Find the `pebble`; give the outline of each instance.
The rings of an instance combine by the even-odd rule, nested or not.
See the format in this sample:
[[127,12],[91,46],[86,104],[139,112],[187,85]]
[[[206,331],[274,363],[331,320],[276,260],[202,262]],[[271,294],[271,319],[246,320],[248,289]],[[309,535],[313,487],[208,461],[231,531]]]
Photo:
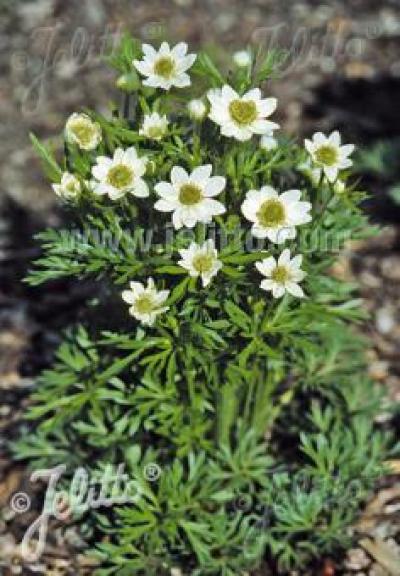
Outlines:
[[384,259],[381,264],[381,268],[383,276],[391,280],[396,280],[396,281],[400,280],[400,258],[394,255]]
[[382,334],[387,334],[391,332],[395,325],[395,321],[392,309],[388,307],[384,307],[377,310],[375,321],[377,330]]
[[386,361],[381,360],[383,361],[376,361],[370,364],[369,369],[369,373],[370,377],[374,379],[374,380],[381,381],[386,379],[388,375],[389,365],[390,364]]
[[362,570],[370,565],[371,561],[369,557],[363,549],[359,548],[353,548],[347,552],[347,557],[345,561],[345,567],[350,570],[354,571],[358,571]]

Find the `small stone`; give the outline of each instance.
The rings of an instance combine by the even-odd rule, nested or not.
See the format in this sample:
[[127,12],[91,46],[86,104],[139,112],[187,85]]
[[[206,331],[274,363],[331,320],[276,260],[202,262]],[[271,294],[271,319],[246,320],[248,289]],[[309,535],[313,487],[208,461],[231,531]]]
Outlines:
[[375,318],[377,330],[382,334],[387,334],[391,332],[395,325],[395,320],[393,315],[393,311],[388,307],[383,307],[378,310],[376,314],[376,320]]
[[353,571],[359,571],[363,569],[368,567],[372,562],[363,549],[359,548],[355,548],[348,551],[345,563],[346,568]]
[[385,361],[374,361],[369,367],[369,373],[370,377],[377,381],[382,381],[386,379],[388,375],[389,364]]
[[381,264],[381,269],[384,276],[385,277],[391,280],[400,280],[400,258],[396,256],[391,256],[384,259]]
[[359,279],[363,285],[364,285],[370,288],[379,288],[381,285],[381,281],[379,277],[368,270],[365,270],[360,274]]

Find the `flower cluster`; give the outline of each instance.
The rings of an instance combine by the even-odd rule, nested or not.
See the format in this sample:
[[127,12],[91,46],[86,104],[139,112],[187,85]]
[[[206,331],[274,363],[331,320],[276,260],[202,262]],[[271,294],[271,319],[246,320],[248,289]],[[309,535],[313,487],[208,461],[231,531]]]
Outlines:
[[[82,183],[76,176],[67,172],[63,174],[60,183],[54,185],[55,193],[67,200],[78,197],[84,184],[96,195],[109,197],[114,202],[129,194],[141,198],[149,197],[153,189],[157,197],[153,209],[162,213],[169,213],[175,230],[195,228],[199,224],[207,224],[228,211],[223,196],[228,180],[224,175],[213,175],[212,164],[199,165],[190,172],[178,164],[172,167],[168,181],[155,182],[153,186],[145,179],[149,158],[141,154],[134,145],[126,149],[116,148],[112,157],[97,155],[91,169],[91,181]],[[222,87],[209,90],[204,98],[190,100],[187,109],[188,115],[195,122],[201,122],[207,116],[210,121],[219,127],[221,136],[235,139],[239,143],[249,141],[255,134],[261,137],[260,148],[270,152],[279,146],[273,134],[279,125],[269,119],[277,107],[276,97],[263,98],[260,88],[253,88],[242,95],[226,83]],[[302,200],[302,191],[297,189],[279,191],[266,183],[260,189],[247,191],[240,212],[251,225],[251,234],[258,239],[265,239],[279,246],[296,238],[297,227],[311,222],[312,203]],[[133,67],[144,77],[143,86],[168,91],[173,88],[183,88],[192,84],[188,72],[196,60],[196,55],[187,53],[189,47],[183,42],[172,48],[164,41],[158,51],[147,43],[142,46],[143,58],[132,62]],[[304,144],[309,158],[302,168],[315,183],[325,177],[328,182],[343,190],[344,184],[338,178],[340,172],[351,165],[350,156],[354,149],[353,145],[342,146],[339,132],[334,132],[328,137],[318,132]],[[260,282],[261,289],[272,292],[273,298],[281,298],[286,292],[296,297],[305,297],[299,284],[307,274],[301,269],[302,255],[292,256],[286,247],[277,258],[268,255],[254,266],[266,278]],[[207,286],[223,266],[213,240],[207,239],[201,244],[192,242],[188,248],[179,250],[181,258],[177,263],[194,278],[201,277],[203,288]],[[149,277],[146,288],[141,282],[131,282],[131,290],[123,292],[123,299],[131,306],[130,313],[144,324],[152,325],[157,315],[168,309],[164,304],[169,294],[168,290],[157,291],[153,279]],[[67,121],[65,131],[67,141],[86,151],[93,151],[101,144],[102,136],[100,125],[87,115],[74,113]],[[150,141],[161,141],[169,132],[170,119],[154,110],[144,115],[142,123],[138,130],[139,135]],[[233,58],[239,68],[251,66],[250,52],[239,52]]]

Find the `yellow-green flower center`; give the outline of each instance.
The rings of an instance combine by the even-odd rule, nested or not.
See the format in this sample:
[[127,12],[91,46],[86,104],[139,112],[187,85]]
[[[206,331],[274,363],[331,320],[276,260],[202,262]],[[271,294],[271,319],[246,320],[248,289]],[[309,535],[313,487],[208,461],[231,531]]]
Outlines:
[[152,126],[147,129],[147,136],[152,139],[158,139],[162,138],[164,134],[164,130],[162,126]]
[[213,256],[210,254],[199,254],[193,258],[193,266],[195,270],[201,274],[202,273],[206,273],[210,271],[211,271],[213,264]]
[[284,284],[286,282],[290,279],[290,273],[288,269],[284,266],[280,266],[278,265],[273,271],[271,275],[272,279],[276,282],[280,284]]
[[86,146],[90,145],[92,141],[95,136],[95,127],[89,122],[85,120],[80,120],[74,123],[73,123],[71,127],[71,131],[76,139],[82,146]]
[[263,202],[263,203],[257,213],[257,217],[259,222],[263,227],[268,228],[273,228],[284,225],[286,218],[285,208],[279,200],[275,199],[270,199]]
[[320,164],[327,166],[332,166],[336,164],[338,159],[338,154],[336,148],[328,145],[324,145],[317,149],[315,153],[316,161]]
[[107,176],[107,180],[110,185],[117,189],[121,190],[128,187],[132,182],[134,174],[132,169],[128,166],[124,164],[119,164],[112,167],[109,171]]
[[134,307],[137,313],[142,314],[148,314],[154,311],[154,302],[152,297],[148,294],[141,294],[137,299],[134,305]]
[[197,186],[188,182],[187,184],[183,184],[180,188],[179,195],[179,200],[181,204],[189,206],[197,204],[202,198],[202,193],[201,189]]
[[252,101],[247,101],[238,99],[231,102],[229,106],[229,111],[232,119],[238,124],[242,126],[249,125],[257,119],[257,109],[256,104]]
[[175,64],[172,58],[168,56],[163,56],[156,61],[154,65],[154,73],[164,78],[170,78],[173,73],[175,69]]
[[79,181],[74,179],[71,179],[66,183],[65,188],[67,192],[73,194],[77,194],[80,190],[80,185]]

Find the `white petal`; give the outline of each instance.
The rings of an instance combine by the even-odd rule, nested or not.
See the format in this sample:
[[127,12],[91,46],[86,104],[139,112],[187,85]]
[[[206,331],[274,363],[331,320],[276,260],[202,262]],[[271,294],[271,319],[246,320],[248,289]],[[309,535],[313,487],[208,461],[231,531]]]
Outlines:
[[207,165],[199,166],[194,169],[190,176],[190,180],[199,184],[203,184],[206,179],[207,181],[210,177],[212,172],[212,166],[213,165],[209,164]]
[[149,189],[147,184],[143,179],[139,178],[135,180],[133,189],[131,191],[132,194],[137,197],[140,198],[148,197],[149,195]]
[[260,225],[254,224],[251,229],[251,234],[255,237],[260,239],[264,239],[268,237],[268,233],[269,233],[268,229],[258,226]]
[[268,229],[268,233],[267,236],[271,242],[278,244],[283,244],[286,240],[290,239],[294,239],[296,236],[296,231],[295,227],[287,226],[285,227],[272,229]]
[[260,273],[266,276],[270,276],[272,271],[276,268],[276,262],[275,257],[271,256],[259,262],[254,263],[257,269],[258,269]]
[[300,253],[299,255],[294,256],[291,261],[290,266],[292,270],[293,271],[300,268],[302,263],[303,257]]
[[93,193],[97,195],[108,195],[110,190],[110,186],[104,183],[95,183],[93,187]]
[[124,153],[124,161],[131,163],[132,162],[136,162],[138,158],[137,152],[135,148],[136,147],[130,146],[132,147],[127,148]]
[[313,140],[314,144],[318,146],[318,147],[326,144],[328,141],[327,137],[321,132],[318,132],[313,135]]
[[188,45],[184,42],[179,42],[171,51],[171,53],[174,57],[179,58],[183,58],[187,53],[188,49]]
[[154,188],[157,194],[163,198],[167,200],[176,200],[178,195],[178,194],[174,187],[170,183],[166,182],[161,182],[157,184],[156,184],[155,188]]
[[338,175],[338,168],[335,166],[324,166],[323,170],[327,178],[331,183],[335,181],[337,179]]
[[166,80],[158,76],[156,76],[151,73],[151,74],[147,79],[143,81],[143,85],[148,86],[154,88],[162,88],[166,90],[168,90],[169,89],[171,84],[170,81],[166,81]]
[[278,264],[281,266],[285,266],[290,262],[290,258],[291,254],[290,255],[290,250],[286,248],[287,249],[284,249],[280,255],[278,260]]
[[171,171],[171,181],[174,186],[178,186],[188,181],[189,177],[187,172],[182,167],[178,166],[174,166]]
[[288,203],[298,202],[301,197],[301,193],[302,194],[300,190],[292,189],[294,190],[289,190],[285,192],[283,192],[280,196],[280,200],[284,202],[285,204]]
[[211,198],[205,198],[203,202],[202,203],[206,208],[210,215],[214,216],[223,214],[227,211],[226,210],[225,206],[220,202]]
[[133,305],[136,299],[136,297],[135,295],[132,291],[128,290],[124,290],[122,293],[122,299],[127,303]]
[[164,212],[171,212],[175,210],[176,208],[176,204],[172,203],[167,200],[163,199],[160,199],[155,203],[154,208],[159,211]]
[[173,78],[172,83],[175,86],[181,88],[187,87],[191,85],[191,83],[190,76],[186,73],[184,72]]
[[172,220],[173,224],[175,229],[181,229],[183,226],[182,218],[181,217],[181,213],[180,209],[173,211]]
[[144,285],[140,282],[135,281],[131,281],[129,284],[132,292],[137,296],[138,295],[143,293],[144,291]]
[[311,140],[305,139],[304,142],[305,147],[309,154],[313,155],[315,151],[315,146],[313,142]]
[[259,192],[260,195],[259,198],[261,202],[271,198],[278,198],[278,193],[273,187],[266,185],[261,188]]
[[353,144],[349,144],[342,146],[340,149],[340,155],[343,156],[347,156],[351,155],[354,151],[355,147]]
[[144,43],[143,45],[142,43],[142,51],[146,58],[153,59],[157,56],[157,52],[153,46],[149,44]]
[[181,211],[181,220],[184,226],[188,227],[189,228],[193,228],[196,224],[198,220],[197,216],[196,211],[191,208],[186,208],[182,210]]
[[251,128],[254,133],[262,135],[267,133],[271,131],[271,130],[275,130],[279,128],[279,124],[277,124],[268,120],[260,119],[254,122],[251,126]]
[[[98,164],[92,167],[92,174],[97,180],[101,181],[106,179],[109,169],[108,165],[102,164]],[[110,161],[110,166],[111,164],[111,159]]]
[[159,49],[159,55],[164,55],[162,56],[169,55],[170,55],[171,52],[169,44],[165,41],[163,41]]
[[191,68],[195,61],[197,57],[195,54],[189,54],[177,62],[177,68],[179,73],[184,72]]
[[211,197],[216,196],[222,192],[226,185],[226,179],[221,176],[215,176],[211,177],[207,183],[203,192],[206,197]]
[[142,61],[134,60],[133,63],[138,72],[144,76],[148,76],[153,73],[152,72],[152,68],[146,61]]
[[123,197],[126,193],[126,191],[117,189],[111,186],[109,186],[108,194],[111,200],[117,200]]
[[296,297],[302,298],[304,297],[304,293],[302,289],[299,285],[294,282],[286,282],[285,287],[288,292],[292,295]]
[[260,116],[265,117],[269,116],[276,110],[277,106],[277,99],[275,98],[266,98],[268,99],[264,99],[257,103],[257,108],[259,112]]
[[275,283],[274,282],[272,279],[263,279],[260,284],[260,286],[263,290],[270,291],[272,290]]
[[113,159],[113,163],[116,164],[122,162],[124,162],[125,157],[125,153],[123,149],[121,148],[117,148],[114,153]]
[[336,147],[340,147],[341,145],[341,137],[339,132],[337,131],[333,131],[328,138],[329,143]]
[[260,100],[261,98],[261,90],[258,88],[254,88],[247,92],[242,96],[242,100],[247,100],[245,101],[252,100]]
[[221,92],[221,96],[229,102],[236,99],[239,99],[239,96],[237,92],[230,86],[226,84],[222,87]]
[[275,283],[274,284],[272,290],[272,294],[274,298],[280,298],[284,295],[285,291],[285,287],[282,285]]
[[341,169],[345,169],[351,167],[353,164],[352,160],[345,158],[339,162],[339,166]]

